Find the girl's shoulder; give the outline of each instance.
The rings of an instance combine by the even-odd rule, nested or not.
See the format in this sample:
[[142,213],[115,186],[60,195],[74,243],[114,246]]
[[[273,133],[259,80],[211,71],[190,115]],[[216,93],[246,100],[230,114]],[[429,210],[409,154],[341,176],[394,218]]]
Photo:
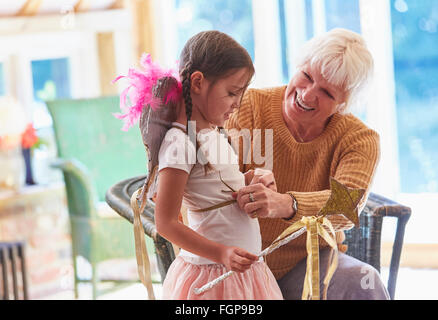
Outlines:
[[164,139],[165,140],[177,139],[181,139],[185,137],[186,135],[185,131],[181,128],[176,126],[172,126],[166,133]]
[[186,133],[182,130],[178,128],[170,128],[166,133],[161,144],[159,152],[159,170],[160,170],[166,167],[171,167],[179,169],[183,169],[185,171],[190,172],[191,169],[196,162],[196,148],[194,144]]
[[192,141],[192,139],[186,134],[184,130],[176,127],[171,127],[166,133],[162,141],[160,151],[165,148],[174,147],[178,147],[179,149],[183,149],[190,153],[192,149],[196,151],[196,141]]

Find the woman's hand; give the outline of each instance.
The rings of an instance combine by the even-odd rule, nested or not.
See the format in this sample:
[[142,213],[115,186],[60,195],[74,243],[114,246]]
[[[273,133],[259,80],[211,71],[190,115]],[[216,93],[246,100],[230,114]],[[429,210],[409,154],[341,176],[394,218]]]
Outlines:
[[231,270],[237,272],[243,272],[250,268],[252,264],[258,260],[257,256],[241,248],[228,246],[224,246],[221,249],[220,258],[220,262],[225,265],[227,270]]
[[246,186],[258,183],[261,183],[267,187],[274,191],[277,191],[277,188],[274,176],[272,171],[265,169],[256,168],[255,170],[252,169],[247,171],[244,175],[245,179],[245,184]]
[[256,183],[243,187],[231,195],[237,200],[239,206],[242,210],[253,218],[290,218],[294,213],[292,206],[292,198],[287,194],[282,194],[275,191],[261,183]]

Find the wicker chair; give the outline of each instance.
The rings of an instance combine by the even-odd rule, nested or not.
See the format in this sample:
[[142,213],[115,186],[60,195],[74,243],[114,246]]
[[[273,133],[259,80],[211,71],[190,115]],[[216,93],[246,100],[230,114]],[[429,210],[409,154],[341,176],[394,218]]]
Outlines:
[[[381,233],[382,221],[384,217],[394,217],[398,219],[397,227],[393,249],[388,284],[388,289],[391,299],[394,299],[394,294],[402,247],[405,227],[411,213],[411,209],[379,195],[371,193],[369,197],[365,208],[360,215],[360,227],[346,231],[346,239],[344,243],[348,245],[348,249],[346,253],[373,266],[380,272],[380,261]],[[175,258],[175,254],[172,244],[158,234],[154,222],[154,204],[151,200],[141,216],[145,233],[154,240],[158,266],[162,280],[164,279],[170,265]],[[129,199],[134,192],[143,185],[145,176],[141,176],[125,180],[118,183],[109,189],[106,194],[106,200],[111,207],[122,216],[133,223],[133,214],[130,205]]]

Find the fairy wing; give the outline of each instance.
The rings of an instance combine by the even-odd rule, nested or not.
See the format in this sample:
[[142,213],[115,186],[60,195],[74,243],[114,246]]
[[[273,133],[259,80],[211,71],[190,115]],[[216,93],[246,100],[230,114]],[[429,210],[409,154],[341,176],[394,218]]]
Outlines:
[[176,79],[172,77],[166,77],[159,79],[153,89],[153,94],[157,101],[160,101],[156,109],[149,106],[147,108],[143,108],[139,124],[142,139],[145,146],[146,152],[148,159],[148,175],[145,181],[141,198],[145,199],[144,195],[147,193],[149,199],[154,195],[156,187],[156,169],[158,165],[158,155],[161,145],[166,133],[170,128],[172,124],[176,119],[177,115],[177,102],[172,99],[166,99],[168,93],[174,90],[178,87],[178,83]]
[[128,75],[124,76],[119,76],[112,81],[115,82],[123,78],[128,80],[129,84],[122,92],[120,98],[120,107],[123,113],[113,114],[124,122],[122,130],[126,131],[131,127],[140,119],[140,130],[148,159],[148,175],[138,199],[141,199],[142,206],[145,206],[146,192],[153,196],[153,189],[149,193],[149,189],[156,179],[155,172],[158,166],[158,153],[163,139],[172,122],[176,120],[177,112],[176,107],[182,92],[182,85],[179,79],[179,75],[177,71],[173,69],[166,69],[153,62],[150,54],[143,54],[140,60],[141,69],[129,69]]

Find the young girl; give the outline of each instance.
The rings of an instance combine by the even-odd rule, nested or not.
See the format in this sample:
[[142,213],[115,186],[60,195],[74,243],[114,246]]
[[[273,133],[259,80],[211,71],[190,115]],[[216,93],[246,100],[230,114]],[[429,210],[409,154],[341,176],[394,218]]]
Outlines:
[[[237,157],[225,136],[218,131],[232,112],[239,107],[240,100],[254,73],[254,68],[250,57],[246,50],[234,40],[226,34],[216,31],[198,33],[187,42],[181,54],[179,71],[182,83],[182,100],[178,104],[177,120],[172,123],[173,127],[167,131],[159,151],[158,183],[155,201],[155,221],[158,233],[181,248],[180,253],[171,265],[163,284],[163,299],[282,299],[282,294],[272,273],[263,261],[259,261],[257,256],[261,251],[261,239],[258,220],[251,218],[238,208],[238,204],[232,200],[230,189],[237,190],[245,185],[245,177],[239,170]],[[233,275],[211,289],[199,295],[193,291],[230,270],[236,271]],[[188,227],[180,222],[178,218],[182,202],[187,209]],[[192,132],[197,139],[191,139],[191,128],[197,132]]]

